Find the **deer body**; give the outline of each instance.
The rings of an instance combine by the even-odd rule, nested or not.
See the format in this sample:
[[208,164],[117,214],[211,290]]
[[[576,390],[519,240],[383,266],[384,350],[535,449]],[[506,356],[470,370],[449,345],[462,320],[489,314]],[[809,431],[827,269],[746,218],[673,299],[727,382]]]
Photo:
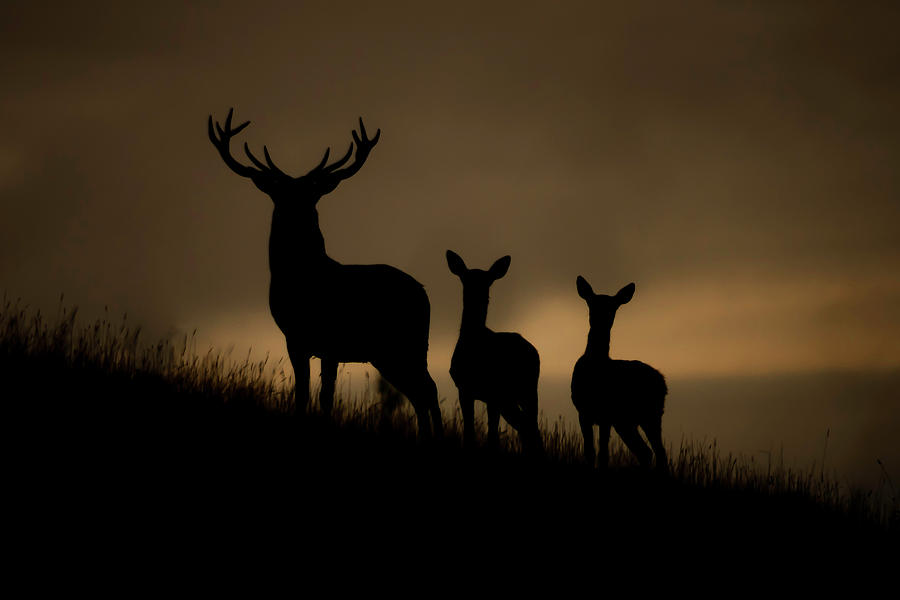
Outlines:
[[523,425],[522,419],[529,416],[537,417],[537,388],[540,364],[538,351],[518,333],[495,332],[485,327],[481,332],[461,332],[451,360],[450,373],[462,396],[481,400],[491,407],[496,407],[501,415],[517,429]]
[[331,412],[338,362],[369,362],[411,402],[416,411],[420,435],[441,434],[443,428],[436,387],[426,368],[431,304],[422,285],[404,272],[386,265],[344,265],[328,257],[319,224],[316,205],[320,198],[335,189],[339,183],[357,172],[380,137],[380,130],[369,140],[361,119],[359,134],[352,132],[356,150],[355,161],[344,169],[354,150],[353,142],[344,157],[328,165],[329,149],[319,164],[302,177],[291,177],[276,167],[264,145],[265,163],[257,159],[244,143],[245,153],[255,167],[244,165],[230,154],[230,139],[250,123],[232,128],[233,111],[229,111],[224,128],[209,118],[209,137],[228,167],[240,175],[247,177],[274,201],[269,245],[270,288],[269,303],[273,319],[284,334],[296,381],[295,405],[298,412],[304,411],[309,399],[309,359],[320,357],[322,384],[319,401],[326,413]]
[[[584,440],[584,452],[586,461],[593,466],[595,458],[594,426],[599,425],[599,466],[604,469],[608,462],[608,446],[611,426],[615,428],[626,445],[637,457],[643,467],[649,466],[651,458],[655,453],[657,469],[667,471],[667,457],[661,438],[661,424],[667,387],[663,375],[652,367],[640,361],[611,359],[609,355],[610,332],[617,308],[630,300],[634,292],[634,284],[630,284],[613,296],[595,295],[585,279],[579,277],[577,282],[579,294],[588,304],[590,312],[590,329],[586,351],[575,364],[571,386],[572,400],[577,410]],[[638,432],[638,428],[643,430],[652,447],[652,453]]]
[[538,385],[540,362],[538,351],[518,333],[492,331],[486,325],[486,319],[490,285],[505,274],[509,266],[510,257],[501,258],[487,271],[466,268],[461,258],[450,250],[446,256],[451,271],[463,281],[463,313],[459,338],[452,355],[450,373],[459,393],[459,399],[464,421],[464,441],[467,446],[474,444],[474,400],[482,400],[488,407],[488,443],[495,448],[499,442],[498,428],[500,415],[518,432],[525,451],[540,452],[542,445],[538,424]]
[[[419,358],[424,358],[428,345],[428,323],[430,319],[430,306],[424,288],[416,280],[399,270],[385,265],[346,265],[336,263],[282,279],[273,273],[270,288],[270,310],[277,325],[289,338],[293,350],[303,351],[314,357],[338,362],[379,363],[388,361],[405,347],[418,349]],[[396,323],[414,319],[420,327],[397,330]],[[386,296],[384,288],[403,289],[405,293]],[[340,314],[340,318],[328,319],[330,314]],[[309,295],[316,288],[322,292]],[[303,285],[293,284],[300,279]]]

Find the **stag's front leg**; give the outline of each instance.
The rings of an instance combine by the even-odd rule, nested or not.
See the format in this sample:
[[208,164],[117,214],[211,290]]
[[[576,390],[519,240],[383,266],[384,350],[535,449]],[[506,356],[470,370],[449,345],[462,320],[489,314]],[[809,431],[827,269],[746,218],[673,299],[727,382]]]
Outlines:
[[305,353],[294,347],[288,341],[288,352],[294,371],[295,386],[294,393],[294,401],[295,413],[299,415],[304,413],[309,401],[309,386],[310,372],[309,365],[310,355]]
[[[586,465],[591,469],[593,469],[595,462],[594,430],[592,421],[581,415],[579,415],[579,421],[583,437],[584,451],[584,457]],[[602,430],[601,432],[601,439],[602,437]]]
[[334,395],[337,372],[338,362],[333,360],[323,358],[321,361],[321,384],[319,401],[324,414],[330,415],[333,407]]
[[598,429],[598,464],[600,469],[605,470],[608,468],[609,458],[609,444],[611,432],[611,424],[607,423],[600,423]]

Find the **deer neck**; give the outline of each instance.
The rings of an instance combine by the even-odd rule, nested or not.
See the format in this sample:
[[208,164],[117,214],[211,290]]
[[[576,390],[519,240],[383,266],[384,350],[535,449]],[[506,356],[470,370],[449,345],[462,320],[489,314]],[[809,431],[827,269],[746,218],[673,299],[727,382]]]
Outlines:
[[299,270],[313,273],[336,263],[326,253],[323,235],[319,228],[317,215],[313,220],[304,223],[300,226],[296,223],[283,219],[276,211],[273,215],[269,243],[269,261],[271,274],[274,279],[283,275],[291,277],[295,277]]
[[463,310],[460,331],[461,336],[469,336],[481,334],[487,331],[486,322],[486,318],[488,307],[488,299],[485,298],[474,301],[466,298],[464,293]]
[[610,330],[603,331],[591,328],[588,334],[587,346],[584,355],[597,359],[609,360],[610,334]]

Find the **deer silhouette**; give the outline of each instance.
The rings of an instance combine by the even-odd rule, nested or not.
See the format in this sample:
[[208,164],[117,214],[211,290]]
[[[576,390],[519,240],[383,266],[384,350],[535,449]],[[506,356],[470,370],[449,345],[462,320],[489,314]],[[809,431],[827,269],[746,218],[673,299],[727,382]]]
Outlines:
[[[370,362],[383,377],[408,398],[415,409],[420,436],[441,435],[443,428],[436,387],[427,369],[427,355],[430,319],[430,303],[423,286],[408,274],[388,265],[344,265],[327,256],[316,207],[321,197],[333,191],[341,182],[357,173],[380,138],[380,128],[370,140],[360,117],[359,132],[352,130],[353,141],[342,158],[328,164],[330,147],[318,164],[303,176],[291,177],[274,164],[267,147],[263,145],[264,163],[252,154],[246,142],[243,149],[253,166],[243,164],[231,155],[230,140],[251,122],[232,127],[232,108],[223,127],[210,116],[208,122],[209,138],[228,167],[240,176],[248,178],[273,201],[269,251],[270,282],[269,303],[272,316],[285,336],[289,356],[295,372],[295,405],[297,412],[303,412],[309,400],[309,361],[313,356],[321,359],[321,379],[320,404],[326,414],[331,413],[338,362]],[[346,166],[356,144],[352,163]]]
[[599,425],[599,464],[601,469],[607,466],[610,428],[614,427],[625,444],[636,456],[643,467],[649,467],[651,460],[651,451],[638,432],[638,426],[644,431],[656,457],[656,468],[665,473],[668,468],[666,453],[661,437],[661,424],[667,387],[663,375],[652,367],[640,361],[626,360],[614,360],[609,357],[610,332],[618,308],[632,299],[636,284],[630,283],[613,296],[595,294],[587,281],[581,275],[576,280],[578,293],[588,304],[590,327],[586,350],[575,364],[571,386],[572,400],[578,412],[580,425],[583,434],[585,459],[589,465],[594,466],[595,454],[593,426]]
[[490,285],[505,275],[510,265],[511,257],[506,256],[497,260],[487,271],[467,268],[462,258],[448,249],[446,256],[450,271],[459,277],[463,286],[463,309],[459,337],[452,356],[450,374],[457,388],[464,421],[464,444],[470,448],[474,443],[474,401],[479,398],[488,406],[488,440],[490,448],[496,448],[499,443],[498,427],[500,415],[518,432],[524,449],[530,453],[541,452],[542,444],[538,423],[538,385],[540,362],[538,351],[518,333],[494,332],[486,326]]

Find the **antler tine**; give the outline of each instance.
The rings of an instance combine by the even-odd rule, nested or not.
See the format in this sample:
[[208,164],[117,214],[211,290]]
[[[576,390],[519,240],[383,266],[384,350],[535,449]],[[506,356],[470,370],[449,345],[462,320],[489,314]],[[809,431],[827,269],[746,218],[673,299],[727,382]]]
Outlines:
[[345,179],[353,175],[359,170],[366,160],[371,150],[379,140],[380,136],[380,129],[377,130],[375,136],[369,140],[361,116],[359,119],[360,128],[360,132],[353,130],[351,134],[357,147],[355,158],[353,163],[349,166],[343,169],[331,171],[331,174],[341,180]]
[[229,112],[226,118],[225,124],[225,128],[226,132],[231,130],[231,124],[233,116],[233,111],[234,111],[233,107],[230,107]]
[[242,164],[233,157],[230,152],[230,144],[231,138],[250,124],[250,120],[244,123],[235,128],[230,127],[233,115],[233,108],[231,108],[225,122],[225,128],[223,129],[218,121],[213,121],[212,115],[209,115],[208,122],[208,133],[211,143],[215,146],[223,160],[229,168],[241,176],[250,177],[259,174],[259,171]]
[[274,174],[285,177],[290,177],[275,165],[265,145],[263,147],[265,160],[267,164],[263,164],[260,160],[255,157],[249,148],[249,145],[245,142],[243,147],[246,155],[261,172],[270,175]]
[[233,129],[230,129],[229,132],[230,136],[233,136],[237,134],[250,124],[249,120],[240,125]]
[[327,147],[323,157],[320,161],[318,165],[317,165],[307,172],[305,176],[308,176],[319,171],[323,169],[327,162],[330,152],[330,147]]
[[268,172],[269,168],[255,157],[249,149],[249,145],[245,142],[243,146],[246,155],[261,172]]
[[[322,158],[316,166],[309,170],[306,174],[300,177],[307,177],[315,174],[319,172],[323,172],[325,166],[327,162],[328,158],[330,154],[330,147],[327,147],[325,152]],[[299,177],[296,179],[301,179]]]
[[371,149],[377,142],[380,137],[380,128],[376,130],[376,134],[370,141],[367,137],[367,134],[365,128],[362,118],[363,117],[359,117],[360,133],[361,137]]
[[266,145],[264,145],[263,148],[266,161],[271,170],[282,176],[288,177],[289,176],[280,169],[276,166],[271,158]]
[[216,127],[222,137],[233,137],[250,124],[249,120],[232,129],[233,107],[230,109],[225,122],[225,126],[224,131],[216,121]]
[[[214,127],[214,124],[212,115],[209,115],[208,120],[208,136],[211,142],[215,145],[217,145],[218,141]],[[215,123],[215,126],[218,127],[218,123]]]
[[352,154],[354,146],[352,141],[345,155],[340,159],[324,168],[324,172],[331,172],[345,164],[348,161]]

